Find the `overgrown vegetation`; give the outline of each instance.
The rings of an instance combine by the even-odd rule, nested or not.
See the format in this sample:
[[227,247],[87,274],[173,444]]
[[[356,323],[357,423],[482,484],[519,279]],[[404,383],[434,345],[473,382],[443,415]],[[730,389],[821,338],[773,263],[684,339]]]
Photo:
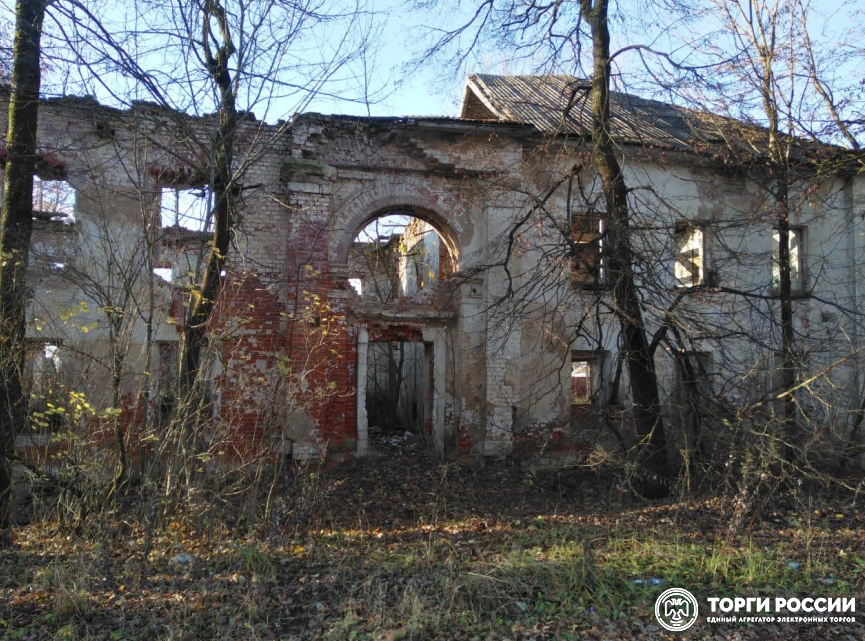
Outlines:
[[[584,380],[569,391],[603,415],[598,432],[614,443],[555,475],[537,476],[500,458],[480,472],[405,455],[328,469],[327,404],[350,406],[356,389],[338,389],[332,371],[357,365],[343,358],[352,336],[337,281],[343,266],[324,261],[332,219],[307,224],[309,250],[293,248],[284,275],[268,273],[245,244],[247,216],[265,210],[301,228],[322,204],[291,203],[294,168],[315,181],[336,171],[293,140],[287,120],[269,129],[252,117],[250,109],[286,98],[300,111],[336,72],[359,76],[368,103],[367,55],[378,32],[364,6],[284,1],[150,3],[130,22],[146,26],[113,34],[82,1],[20,0],[14,52],[0,250],[0,541],[14,531],[15,546],[0,559],[0,631],[3,639],[493,639],[662,638],[650,608],[664,585],[686,586],[699,595],[863,595],[861,428],[865,407],[859,399],[862,311],[840,277],[818,311],[830,339],[812,332],[804,300],[811,299],[796,216],[847,213],[853,186],[820,192],[861,172],[861,119],[848,117],[855,89],[836,102],[823,79],[832,56],[808,42],[807,2],[714,3],[719,15],[692,15],[684,2],[661,3],[684,24],[710,20],[731,45],[725,53],[700,40],[697,66],[634,42],[616,50],[615,12],[607,0],[547,5],[486,1],[451,31],[438,27],[424,64],[447,58],[459,70],[476,47],[511,47],[531,59],[532,72],[579,74],[561,121],[567,120],[579,93],[588,104],[585,131],[541,131],[509,169],[478,172],[478,201],[495,191],[511,216],[460,279],[498,283],[476,299],[484,356],[504,349],[512,331],[535,323],[543,348],[555,353],[503,414],[515,441],[520,408],[575,383],[560,376],[572,364]],[[713,150],[704,152],[712,172],[758,195],[701,220],[670,203],[633,158],[664,169],[664,159],[638,140],[625,155],[611,110],[620,54],[656,55],[641,72],[660,94],[680,83],[684,101],[727,93],[706,76],[749,87],[738,106],[716,105],[728,117],[762,112],[763,128],[712,119]],[[139,118],[121,132],[100,121],[86,134],[115,154],[69,176],[36,147],[41,21],[45,6],[66,49],[61,58]],[[74,236],[93,262],[48,260],[53,276],[74,287],[74,301],[26,316],[34,180],[38,172],[80,181],[73,191],[88,218]],[[398,415],[407,352],[388,342],[386,428],[401,433],[405,419]],[[159,199],[173,188],[179,223],[180,191],[201,190],[200,230],[164,224]],[[721,261],[751,269],[762,259],[774,279],[743,291],[719,278]],[[773,627],[773,635],[819,638],[862,635],[862,620],[849,626]],[[615,350],[603,383],[590,391],[590,358],[573,361],[576,344],[597,355]],[[766,630],[716,628],[701,620],[696,636],[766,639]],[[27,486],[14,529],[8,522],[13,462]],[[391,240],[367,246],[366,260],[399,267]],[[342,35],[314,53],[313,32],[338,25]],[[128,195],[101,181],[105,165],[124,173]],[[274,188],[249,169],[269,152]],[[742,239],[757,229],[777,245],[753,251]],[[680,379],[667,395],[656,369],[662,361]],[[105,79],[113,73],[136,88],[120,97]],[[716,269],[710,274],[705,234],[715,231]],[[390,276],[379,303],[402,302]],[[319,448],[318,465],[296,466],[294,458]],[[140,47],[168,52],[163,60],[129,55]],[[231,293],[250,281],[254,299],[231,301]],[[270,316],[246,312],[278,297]],[[850,370],[841,390],[833,375],[842,364]],[[818,133],[815,105],[831,115]],[[98,350],[88,334],[99,328],[106,334]],[[411,139],[400,153],[425,156]],[[79,369],[58,372],[66,353]],[[234,396],[221,404],[219,378]],[[799,81],[808,86],[808,100],[796,98]],[[709,377],[706,349],[720,370]],[[168,59],[184,72],[165,74]],[[821,143],[844,139],[844,151]],[[156,103],[141,107],[139,90]],[[634,494],[666,501],[643,504]],[[827,241],[847,240],[837,229]]]
[[[765,511],[748,536],[726,541],[726,524],[734,507],[727,499],[670,501],[662,504],[635,503],[615,489],[615,479],[586,475],[533,475],[505,465],[474,473],[454,465],[440,466],[396,454],[378,459],[375,465],[351,464],[327,471],[315,467],[297,471],[291,483],[315,483],[316,494],[282,486],[285,497],[309,497],[290,506],[305,518],[276,522],[248,521],[239,505],[224,505],[218,515],[192,506],[190,513],[153,531],[146,521],[130,517],[94,519],[83,536],[71,537],[48,521],[18,531],[18,553],[3,557],[0,616],[3,639],[230,639],[469,639],[494,637],[508,639],[664,638],[652,617],[653,600],[668,585],[686,586],[698,595],[862,595],[865,591],[865,547],[861,535],[865,520],[853,496],[838,496],[809,504],[806,494],[790,495]],[[859,638],[864,623],[751,628],[701,623],[688,638]]]

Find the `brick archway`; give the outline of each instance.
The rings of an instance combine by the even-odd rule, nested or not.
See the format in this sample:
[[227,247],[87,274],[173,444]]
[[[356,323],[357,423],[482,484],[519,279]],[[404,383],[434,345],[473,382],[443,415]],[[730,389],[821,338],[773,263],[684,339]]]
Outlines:
[[332,230],[329,246],[329,264],[346,265],[351,247],[359,232],[373,220],[392,213],[400,213],[414,217],[428,223],[436,230],[449,254],[455,271],[459,269],[461,254],[459,239],[463,230],[458,220],[466,215],[456,202],[438,192],[434,192],[426,185],[417,181],[405,181],[400,183],[380,185],[364,191],[347,200],[338,210],[336,227]]

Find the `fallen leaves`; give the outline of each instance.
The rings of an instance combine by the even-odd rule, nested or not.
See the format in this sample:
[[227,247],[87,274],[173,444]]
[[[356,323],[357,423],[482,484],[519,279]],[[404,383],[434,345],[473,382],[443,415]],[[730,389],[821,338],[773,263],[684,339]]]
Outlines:
[[103,529],[81,538],[62,535],[39,523],[17,531],[17,549],[0,557],[0,638],[36,640],[58,638],[118,641],[241,639],[453,639],[457,641],[505,639],[692,639],[731,640],[861,638],[862,626],[822,626],[728,627],[699,622],[684,638],[658,628],[652,614],[653,599],[662,586],[696,578],[698,589],[729,590],[740,584],[749,595],[767,593],[759,577],[788,581],[789,588],[862,592],[865,572],[864,516],[840,502],[798,512],[782,505],[766,513],[749,541],[728,550],[714,536],[724,528],[729,508],[721,499],[628,505],[601,479],[533,476],[529,486],[520,467],[503,464],[480,471],[438,464],[418,456],[404,459],[396,448],[387,456],[348,463],[327,472],[323,502],[311,513],[305,530],[250,533],[197,527],[194,519],[175,521],[149,538],[134,524],[107,544]]

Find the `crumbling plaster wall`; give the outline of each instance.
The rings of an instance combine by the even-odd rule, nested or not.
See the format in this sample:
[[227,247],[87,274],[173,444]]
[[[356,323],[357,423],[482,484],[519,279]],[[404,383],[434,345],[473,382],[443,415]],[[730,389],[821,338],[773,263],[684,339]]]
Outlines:
[[[72,221],[36,221],[29,278],[33,292],[28,311],[28,338],[63,346],[63,377],[69,389],[84,391],[89,402],[100,409],[112,406],[109,365],[108,307],[123,304],[123,409],[131,412],[132,427],[139,425],[148,392],[157,388],[161,343],[178,343],[189,276],[206,248],[207,235],[181,228],[160,228],[160,189],[167,186],[192,187],[201,185],[203,164],[196,140],[209,140],[208,124],[140,102],[127,111],[106,108],[87,98],[62,98],[43,101],[39,115],[40,173],[46,178],[66,180],[76,193]],[[229,366],[223,370],[218,354],[213,369],[223,381],[219,396],[231,412],[217,412],[238,449],[261,436],[265,403],[272,405],[274,355],[283,351],[285,292],[286,207],[276,200],[286,192],[281,179],[282,158],[287,154],[285,127],[274,127],[245,118],[238,133],[237,169],[243,180],[242,217],[225,277],[226,288],[213,323],[219,341],[214,350],[226,352]],[[149,265],[171,271],[172,283],[150,274]]]
[[[684,295],[675,305],[674,314],[685,319],[712,318],[714,325],[689,337],[689,349],[707,352],[715,357],[714,375],[727,399],[737,405],[759,398],[777,384],[775,352],[780,350],[777,302],[771,302],[774,211],[758,174],[737,173],[687,157],[670,155],[664,162],[635,149],[632,156],[625,156],[626,183],[632,188],[632,232],[638,256],[638,275],[645,302],[659,319],[675,298],[673,230],[677,221],[685,220],[705,227],[708,266],[723,289]],[[858,312],[861,302],[863,208],[861,178],[841,177],[823,182],[805,181],[794,190],[791,224],[804,230],[805,295],[794,303],[798,348],[807,355],[807,372],[826,374],[825,380],[813,382],[811,390],[824,401],[804,409],[821,424],[843,435],[854,419],[861,394],[861,347]],[[608,355],[617,355],[616,318],[603,309],[585,325],[589,336],[601,336],[600,344],[585,339],[565,346],[555,336],[572,336],[574,324],[593,303],[596,292],[552,296],[525,317],[520,368],[523,376],[517,429],[566,424],[570,408],[567,399],[569,351],[601,351]],[[674,361],[665,344],[656,353],[662,398],[674,406],[678,382]],[[543,254],[531,248],[514,260],[514,273],[530,273],[533,265],[543,265]],[[539,194],[546,184],[538,172],[527,171]],[[565,188],[559,190],[558,211],[564,211]],[[553,340],[535,325],[541,317]],[[660,329],[651,321],[646,328],[652,335]],[[627,390],[627,371],[623,372],[622,390]],[[554,331],[560,321],[568,328],[564,331]],[[620,397],[621,407],[627,407],[627,394]],[[566,308],[562,314],[551,314],[551,309]]]
[[[88,99],[63,98],[44,102],[39,108],[39,172],[47,179],[64,179],[76,191],[73,220],[35,221],[30,280],[34,295],[28,306],[28,337],[35,340],[63,344],[65,373],[73,384],[81,384],[84,379],[93,392],[89,399],[98,407],[108,404],[110,386],[99,383],[107,381],[108,342],[104,307],[109,300],[118,301],[123,288],[131,288],[140,296],[147,282],[135,269],[143,260],[141,235],[135,232],[143,228],[142,220],[153,213],[154,186],[138,156],[138,135],[128,123],[136,118],[136,111],[124,113],[102,107]],[[144,329],[136,323],[128,332],[129,344],[125,369],[135,373],[124,380],[124,392],[133,389],[144,370]],[[157,292],[159,302],[167,302],[168,291]],[[5,102],[0,99],[0,109],[5,110]]]
[[[223,422],[230,423],[238,438],[277,446],[292,441],[294,457],[313,456],[325,445],[340,454],[365,452],[362,355],[369,341],[410,336],[432,345],[436,397],[432,409],[437,451],[467,456],[500,455],[512,449],[517,434],[548,426],[564,429],[570,415],[570,352],[602,352],[605,376],[609,380],[618,348],[615,317],[603,308],[588,321],[594,341],[565,341],[584,312],[609,293],[577,290],[569,282],[566,261],[559,266],[561,283],[506,319],[498,313],[512,283],[518,285],[548,263],[536,241],[513,247],[506,271],[501,263],[509,233],[561,169],[577,165],[585,151],[577,147],[565,154],[531,156],[538,141],[524,128],[439,119],[363,119],[306,114],[285,127],[246,121],[240,134],[239,157],[247,160],[239,224],[214,325],[221,336]],[[177,161],[141,139],[139,125],[170,138],[153,107],[141,105],[125,113],[103,108],[88,100],[47,101],[40,113],[41,153],[61,168],[78,195],[74,224],[37,223],[35,248],[76,247],[67,264],[111,283],[106,253],[132,264],[138,259],[140,221],[153,214],[159,185],[184,171]],[[747,220],[747,213],[765,210],[764,195],[749,179],[711,167],[698,168],[683,155],[659,160],[635,154],[624,159],[628,184],[636,187],[633,204],[637,241],[656,286],[672,287],[672,228],[680,218],[707,225],[709,265],[726,287],[765,294],[771,277],[771,219]],[[842,178],[802,192],[802,213],[792,222],[806,227],[808,275],[816,297],[796,303],[796,319],[818,364],[848,357],[831,372],[846,407],[855,407],[861,374],[857,323],[841,310],[862,308],[860,286],[865,256],[862,222],[865,182],[860,178]],[[436,228],[456,270],[431,299],[404,298],[371,310],[348,288],[350,248],[357,234],[372,218],[394,211],[407,211]],[[98,359],[105,353],[105,324],[97,302],[45,262],[32,273],[34,289],[29,334],[74,345]],[[761,345],[743,337],[725,339],[727,378],[743,380],[726,391],[734,398],[765,387],[777,330],[741,298],[705,292],[680,301],[679,313],[729,313],[739,326],[759,330]],[[177,341],[182,310],[178,288],[156,280],[156,340]],[[130,343],[128,389],[140,389],[145,370],[144,326],[135,324]],[[658,360],[663,390],[675,387],[673,360],[661,349]],[[550,220],[563,214],[566,191],[563,185],[549,198]],[[188,259],[196,254],[184,245],[160,249],[168,260]],[[526,231],[526,241],[546,237],[546,222]],[[73,308],[82,300],[91,301],[70,320],[56,311]],[[41,310],[50,310],[61,319],[39,324]],[[710,337],[702,337],[707,352],[717,348]]]

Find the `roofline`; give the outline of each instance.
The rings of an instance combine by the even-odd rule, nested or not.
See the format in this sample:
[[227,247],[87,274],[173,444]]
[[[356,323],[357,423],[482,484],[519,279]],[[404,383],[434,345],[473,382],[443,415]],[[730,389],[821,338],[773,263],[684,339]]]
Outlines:
[[459,117],[437,116],[362,116],[335,114],[325,114],[314,112],[305,112],[296,115],[293,124],[305,121],[322,120],[353,122],[369,122],[377,124],[401,126],[411,126],[432,129],[441,129],[451,127],[461,129],[476,128],[487,128],[500,130],[529,131],[541,133],[533,124],[502,120],[471,119]]
[[478,74],[470,74],[466,79],[463,100],[460,113],[463,114],[467,106],[468,95],[470,90],[490,112],[504,120],[512,120],[500,111],[483,91],[482,86],[477,83]]

